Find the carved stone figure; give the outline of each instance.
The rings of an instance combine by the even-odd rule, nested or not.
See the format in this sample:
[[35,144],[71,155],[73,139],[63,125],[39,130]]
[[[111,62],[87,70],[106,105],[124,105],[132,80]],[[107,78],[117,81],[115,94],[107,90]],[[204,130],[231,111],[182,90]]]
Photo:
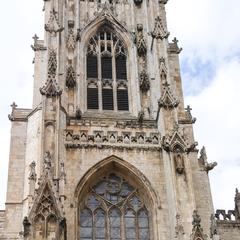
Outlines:
[[179,150],[181,149],[177,148],[174,153],[174,158],[175,166],[177,173],[182,174],[183,174],[184,170],[184,160],[183,153]]

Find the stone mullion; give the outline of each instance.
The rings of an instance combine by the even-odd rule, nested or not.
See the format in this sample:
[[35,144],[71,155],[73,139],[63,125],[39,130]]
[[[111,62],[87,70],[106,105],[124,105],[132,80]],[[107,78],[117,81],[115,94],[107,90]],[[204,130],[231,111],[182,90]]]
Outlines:
[[113,94],[114,110],[116,113],[117,111],[117,84],[116,67],[116,61],[115,56],[116,44],[115,46],[115,50],[114,48],[113,41],[111,41],[112,55],[112,76],[113,80],[112,84]]
[[101,112],[102,110],[102,67],[101,62],[102,64],[101,58],[102,54],[101,56],[101,43],[100,36],[98,36],[98,77],[97,81],[98,89],[98,102],[99,100],[98,107],[98,108]]

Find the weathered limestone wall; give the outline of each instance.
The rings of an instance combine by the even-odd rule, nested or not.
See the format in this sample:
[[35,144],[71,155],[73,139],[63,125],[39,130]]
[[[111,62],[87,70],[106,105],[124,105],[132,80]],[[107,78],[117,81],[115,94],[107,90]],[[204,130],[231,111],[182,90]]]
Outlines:
[[220,237],[221,240],[240,240],[240,224],[239,220],[238,222],[231,221],[233,222],[223,223],[218,223],[217,225],[218,233]]
[[20,122],[12,121],[11,137],[10,154],[8,178],[8,183],[6,203],[6,232],[11,233],[17,233],[17,234],[21,231],[22,227],[22,212],[23,190],[24,185],[25,163],[25,156],[26,138],[26,134],[27,122]]
[[5,211],[0,211],[0,239],[3,239],[4,235],[5,221]]

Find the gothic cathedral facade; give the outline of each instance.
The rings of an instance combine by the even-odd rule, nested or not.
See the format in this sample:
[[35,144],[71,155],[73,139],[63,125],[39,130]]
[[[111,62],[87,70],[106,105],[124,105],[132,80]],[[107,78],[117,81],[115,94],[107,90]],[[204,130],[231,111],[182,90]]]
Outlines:
[[181,51],[176,38],[169,42],[165,8],[168,0],[44,0],[45,22],[45,39],[40,41],[36,35],[32,47],[35,53],[34,64],[34,96],[32,109],[18,108],[14,103],[9,118],[12,122],[8,185],[6,205],[6,210],[0,212],[0,239],[54,240],[173,240],[240,239],[240,195],[237,190],[235,201],[237,208],[227,213],[221,209],[214,213],[208,175],[217,163],[208,163],[204,147],[199,155],[193,133],[193,125],[196,120],[191,114],[191,108],[184,105],[179,63],[179,55]]

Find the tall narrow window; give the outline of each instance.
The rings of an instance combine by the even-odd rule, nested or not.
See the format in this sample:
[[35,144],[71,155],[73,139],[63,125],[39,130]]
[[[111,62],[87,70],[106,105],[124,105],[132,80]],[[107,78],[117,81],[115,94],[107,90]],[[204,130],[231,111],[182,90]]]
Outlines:
[[83,203],[80,212],[80,240],[150,240],[150,233],[149,214],[145,205],[138,195],[138,191],[125,180],[114,173],[110,173],[109,175],[105,176],[101,179],[93,186],[91,186],[88,194],[86,195],[87,199],[82,199]]
[[[120,38],[108,27],[104,26],[90,39],[86,59],[86,70],[87,84],[94,82],[96,86],[97,86],[95,90],[87,90],[87,109],[125,111],[129,111],[128,94],[127,60],[127,56],[125,48]],[[121,86],[119,90],[119,82]],[[107,82],[107,88],[106,85],[106,80]]]

